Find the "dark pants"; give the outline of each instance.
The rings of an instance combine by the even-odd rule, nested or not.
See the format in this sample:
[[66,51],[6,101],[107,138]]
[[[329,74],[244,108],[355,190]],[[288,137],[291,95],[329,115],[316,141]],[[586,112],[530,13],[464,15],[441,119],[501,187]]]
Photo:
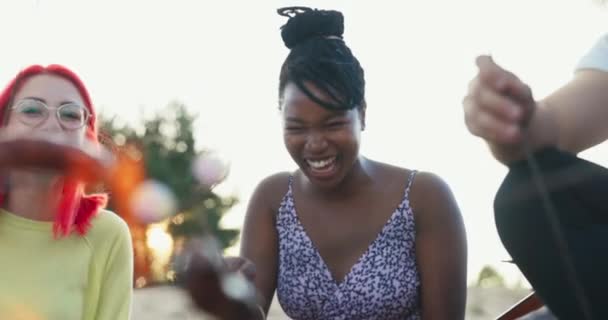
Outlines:
[[[608,320],[608,169],[583,160],[573,155],[550,148],[535,153],[535,158],[541,169],[544,183],[548,188],[551,202],[553,203],[560,227],[568,248],[567,252],[574,266],[575,279],[579,283],[592,315],[592,319]],[[537,188],[532,179],[528,161],[523,161],[512,165],[496,196],[494,204],[496,225],[503,244],[515,262],[537,293],[553,313],[560,319],[568,319],[579,320],[584,319],[581,307],[562,261],[563,252],[558,248]]]

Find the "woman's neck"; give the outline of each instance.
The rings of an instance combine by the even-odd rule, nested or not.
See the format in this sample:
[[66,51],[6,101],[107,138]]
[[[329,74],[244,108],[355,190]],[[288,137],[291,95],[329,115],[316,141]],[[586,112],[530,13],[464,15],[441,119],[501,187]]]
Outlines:
[[54,221],[59,200],[61,195],[61,187],[60,178],[55,175],[47,174],[27,173],[15,173],[11,176],[7,198],[5,204],[5,208],[10,212],[14,214],[28,219],[42,221]]
[[347,198],[358,193],[361,189],[372,181],[372,176],[373,166],[370,161],[365,158],[360,156],[353,165],[349,172],[339,184],[330,190],[322,190],[312,187],[314,188],[313,192],[318,193],[318,196],[329,199],[340,199]]

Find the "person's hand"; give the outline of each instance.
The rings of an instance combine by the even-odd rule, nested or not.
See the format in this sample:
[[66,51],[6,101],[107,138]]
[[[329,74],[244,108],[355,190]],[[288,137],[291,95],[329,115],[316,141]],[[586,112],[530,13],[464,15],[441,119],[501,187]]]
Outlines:
[[112,156],[103,147],[91,145],[87,142],[80,146],[60,142],[34,135],[30,136],[21,136],[13,135],[6,131],[0,130],[0,172],[5,172],[16,169],[30,169],[34,168],[67,176],[85,182],[95,183],[104,182],[112,178],[112,170],[114,163]]
[[499,161],[507,164],[521,157],[521,143],[524,138],[524,129],[534,115],[536,107],[536,102],[533,97],[530,88],[512,73],[500,67],[488,56],[480,56],[475,60],[479,71],[475,78],[471,80],[467,94],[463,101],[466,126],[472,134],[482,138],[489,144],[494,155]]
[[256,274],[256,270],[255,266],[252,262],[245,258],[236,256],[238,257],[225,257],[224,262],[228,271],[232,272],[236,272],[242,274],[248,281],[253,282],[255,279]]
[[259,319],[263,317],[257,304],[256,295],[252,282],[255,277],[255,267],[249,260],[239,257],[222,257],[214,246],[207,243],[213,239],[208,237],[204,239],[196,239],[190,242],[183,255],[187,261],[187,265],[181,276],[180,282],[187,291],[198,309],[224,320],[237,320]]

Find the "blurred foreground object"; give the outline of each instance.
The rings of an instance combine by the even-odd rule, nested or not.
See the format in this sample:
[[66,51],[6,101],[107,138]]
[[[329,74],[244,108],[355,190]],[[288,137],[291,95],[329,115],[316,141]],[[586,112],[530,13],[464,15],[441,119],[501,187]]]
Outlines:
[[[198,308],[223,320],[230,320],[259,319],[261,315],[257,302],[255,288],[246,276],[245,272],[232,272],[219,250],[219,245],[216,239],[208,235],[200,238],[190,240],[181,256],[176,259],[178,275],[178,284],[184,287],[192,297],[194,303]],[[252,277],[252,272],[247,276]]]
[[119,168],[123,177],[113,186],[107,187],[117,194],[110,196],[108,208],[121,214],[131,229],[135,251],[135,269],[136,287],[141,288],[146,286],[170,283],[175,277],[175,272],[168,263],[175,255],[179,255],[190,238],[200,237],[205,232],[212,234],[220,241],[222,249],[232,246],[238,238],[239,231],[222,225],[222,219],[238,201],[237,197],[215,193],[212,188],[222,183],[229,173],[229,160],[219,157],[217,152],[203,148],[195,129],[196,115],[192,114],[187,107],[178,102],[174,102],[157,110],[150,118],[146,117],[135,123],[127,123],[118,117],[100,117],[100,129],[104,136],[105,143],[122,163]]

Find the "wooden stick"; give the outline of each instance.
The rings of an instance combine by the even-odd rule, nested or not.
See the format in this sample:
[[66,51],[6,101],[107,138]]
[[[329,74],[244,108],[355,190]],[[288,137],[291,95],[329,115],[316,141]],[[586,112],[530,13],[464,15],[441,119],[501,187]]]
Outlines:
[[539,309],[544,306],[543,302],[540,299],[534,292],[532,292],[509,309],[505,312],[496,318],[496,320],[515,320],[519,318]]

